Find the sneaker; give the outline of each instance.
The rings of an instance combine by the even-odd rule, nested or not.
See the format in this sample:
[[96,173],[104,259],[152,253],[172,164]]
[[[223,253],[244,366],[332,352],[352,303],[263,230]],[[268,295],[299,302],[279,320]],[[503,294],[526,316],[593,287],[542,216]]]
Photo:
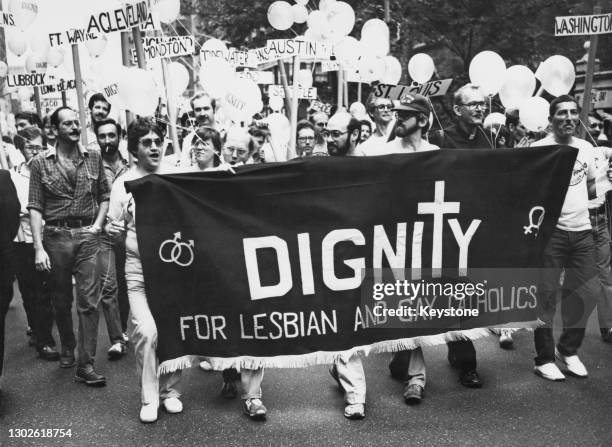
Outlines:
[[120,358],[126,354],[127,353],[127,349],[125,344],[120,342],[117,342],[110,347],[107,353],[108,355],[109,360],[116,360]]
[[349,404],[345,406],[344,412],[344,416],[349,419],[353,420],[357,420],[365,418],[365,408],[364,404]]
[[243,407],[244,413],[248,415],[252,420],[266,420],[266,409],[261,400],[262,399],[254,398],[251,399],[245,399],[243,402]]
[[238,393],[237,386],[235,382],[231,381],[232,382],[224,382],[223,385],[221,392],[222,397],[226,399],[232,399],[236,398]]
[[406,404],[411,405],[419,404],[423,398],[424,394],[424,390],[422,386],[415,384],[409,384],[405,389],[403,395]]
[[183,405],[181,401],[177,398],[175,397],[171,397],[163,400],[163,406],[166,412],[170,413],[171,414],[181,413],[183,410]]
[[583,378],[589,377],[586,368],[577,355],[567,356],[562,355],[556,348],[555,350],[555,355],[557,359],[563,363],[567,372],[576,377]]
[[601,330],[602,340],[607,343],[612,343],[612,328],[608,328],[610,329],[605,329]]
[[142,423],[151,423],[156,421],[158,417],[159,408],[159,404],[146,404],[141,407],[139,418]]
[[502,329],[501,332],[499,339],[499,344],[502,349],[513,349],[513,346],[512,331],[508,329]]
[[554,363],[550,362],[551,363],[546,363],[542,365],[536,365],[534,368],[534,373],[539,376],[545,379],[553,381],[564,381],[565,377],[559,369]]
[[76,370],[75,381],[80,383],[84,383],[89,386],[96,387],[102,387],[106,386],[106,378],[102,375],[97,373],[92,366],[88,366],[82,368],[80,367]]

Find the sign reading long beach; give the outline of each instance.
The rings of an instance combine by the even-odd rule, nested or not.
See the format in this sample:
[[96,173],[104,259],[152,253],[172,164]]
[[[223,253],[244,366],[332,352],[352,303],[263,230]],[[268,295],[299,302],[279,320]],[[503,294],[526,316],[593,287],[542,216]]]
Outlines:
[[606,14],[579,16],[573,16],[555,17],[555,36],[569,36],[584,35],[605,34],[612,33],[612,13]]

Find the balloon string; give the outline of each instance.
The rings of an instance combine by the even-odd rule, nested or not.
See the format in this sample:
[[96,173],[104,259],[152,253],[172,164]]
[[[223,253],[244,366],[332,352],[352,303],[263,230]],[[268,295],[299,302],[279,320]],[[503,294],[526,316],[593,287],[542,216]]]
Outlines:
[[431,97],[427,97],[427,101],[428,100],[431,107],[431,109],[435,119],[439,126],[441,130],[443,130],[442,125],[435,110],[435,108],[430,98]]
[[[494,139],[493,132],[493,127],[491,124],[490,131],[490,136],[492,143],[493,149],[497,148],[496,147],[497,137],[497,134],[495,138]],[[488,96],[489,102],[489,113],[492,113],[492,95],[490,95]]]
[[589,130],[585,124],[581,119],[577,119],[585,130],[588,137],[592,141],[594,146],[598,148],[598,144],[590,133]]
[[[187,65],[188,67],[192,69],[192,70],[195,75],[195,66],[185,59],[183,60]],[[179,35],[176,29],[169,23],[169,25],[172,30],[177,37],[179,37]],[[195,38],[196,37],[193,37],[195,44],[199,46],[199,44]],[[162,28],[162,35],[165,37],[167,37]]]

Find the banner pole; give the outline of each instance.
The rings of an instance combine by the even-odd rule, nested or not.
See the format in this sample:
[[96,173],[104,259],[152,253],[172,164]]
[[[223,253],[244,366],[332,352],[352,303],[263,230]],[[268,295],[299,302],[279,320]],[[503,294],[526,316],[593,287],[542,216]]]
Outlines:
[[358,82],[358,102],[362,103],[362,87],[361,82]]
[[342,104],[342,77],[343,79],[342,72],[342,67],[340,67],[337,73],[337,107],[340,108]]
[[62,104],[63,107],[66,107],[67,105],[67,97],[66,92],[65,90],[61,92]]
[[[77,93],[77,97],[79,117],[82,126],[86,126],[86,120],[85,107],[83,93],[82,76],[80,64],[80,60],[78,44],[72,44],[73,68],[74,66],[75,80]],[[81,132],[81,140],[83,145],[86,146],[88,145],[87,132]]]
[[[164,82],[167,104],[167,109],[170,125],[169,132],[173,148],[172,153],[178,154],[182,151],[180,150],[177,129],[177,113],[176,106],[172,92],[171,85],[172,80],[170,78],[168,72],[168,60],[162,57],[161,62],[162,74]],[[156,31],[156,36],[161,36],[161,31]]]
[[343,71],[343,93],[344,103],[343,105],[348,109],[350,105],[349,100],[348,83],[347,79],[348,77],[345,71]]
[[[122,61],[124,66],[128,67],[132,65],[130,57],[129,31],[122,31],[121,34]],[[132,112],[126,110],[126,126],[132,122],[134,118]]]
[[286,115],[290,117],[292,116],[291,112],[291,108],[290,95],[288,84],[286,71],[284,63],[282,60],[278,60],[277,63],[279,69],[281,80],[285,93],[284,104],[285,102]]
[[40,89],[37,85],[34,88],[34,97],[37,114],[38,116],[42,118],[42,109],[41,104]]
[[297,158],[296,144],[297,132],[298,110],[299,92],[298,75],[300,68],[300,57],[299,56],[294,56],[293,65],[293,92],[291,110],[291,133],[290,144],[287,153],[287,159]]
[[7,156],[5,150],[5,144],[3,140],[2,141],[3,134],[2,121],[0,117],[0,166],[4,169],[9,169],[9,166]]
[[[592,88],[596,54],[598,42],[598,34],[590,35],[590,42],[585,80],[580,118],[584,126],[581,126],[580,135],[581,138],[585,138],[586,134],[586,125],[588,122],[588,117],[591,107],[591,94]],[[593,14],[596,15],[601,14],[602,8],[598,5],[593,8]]]

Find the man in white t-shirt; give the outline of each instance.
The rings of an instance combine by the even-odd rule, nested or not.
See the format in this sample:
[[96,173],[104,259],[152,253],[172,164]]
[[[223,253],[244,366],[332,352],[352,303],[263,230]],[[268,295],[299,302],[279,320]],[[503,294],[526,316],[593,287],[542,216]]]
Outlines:
[[395,119],[393,111],[393,100],[382,98],[370,97],[367,102],[366,107],[369,115],[377,126],[368,139],[360,144],[357,151],[374,155],[377,150],[381,150],[384,145],[388,142],[392,130],[395,124]]
[[[578,103],[572,96],[562,95],[551,102],[549,112],[551,132],[547,137],[532,144],[532,146],[567,145],[579,150],[559,219],[556,227],[543,253],[543,265],[537,297],[539,318],[546,324],[534,331],[536,353],[534,373],[546,379],[560,382],[566,378],[555,363],[555,357],[564,365],[564,369],[573,376],[585,378],[589,375],[576,353],[584,338],[586,322],[594,307],[596,295],[602,291],[596,269],[593,237],[588,207],[589,195],[595,196],[595,179],[597,174],[593,146],[584,140],[574,137],[579,117]],[[563,331],[555,349],[552,326],[560,275],[562,269],[566,270],[563,285],[562,311]]]

